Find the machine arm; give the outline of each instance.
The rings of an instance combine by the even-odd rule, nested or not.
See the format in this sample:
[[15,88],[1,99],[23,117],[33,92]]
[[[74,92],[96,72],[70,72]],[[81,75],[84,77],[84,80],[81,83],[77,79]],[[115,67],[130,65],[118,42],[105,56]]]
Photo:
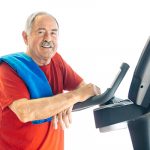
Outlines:
[[79,102],[74,105],[73,110],[73,111],[77,111],[85,109],[95,105],[100,105],[105,103],[114,97],[114,95],[117,89],[124,77],[129,68],[129,65],[126,63],[122,63],[121,67],[120,68],[120,72],[118,74],[111,87],[106,90],[105,92],[100,95],[96,96],[94,96],[83,102]]

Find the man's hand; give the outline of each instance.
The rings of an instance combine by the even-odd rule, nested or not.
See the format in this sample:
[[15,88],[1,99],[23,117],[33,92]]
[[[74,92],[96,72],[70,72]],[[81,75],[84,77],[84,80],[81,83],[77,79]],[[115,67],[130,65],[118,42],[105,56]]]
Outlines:
[[69,127],[69,126],[72,122],[72,114],[71,116],[73,106],[72,106],[67,109],[59,113],[53,117],[53,125],[56,130],[57,128],[58,123],[59,123],[63,130],[64,129]]
[[81,98],[80,102],[82,102],[86,100],[90,97],[93,96],[102,94],[101,93],[101,91],[99,87],[91,83],[84,85],[77,89],[76,92],[81,94],[79,95],[84,98],[83,99]]
[[[53,124],[55,129],[57,129],[57,123],[61,123],[60,124],[63,130],[64,129],[66,128],[64,127],[68,128],[72,121],[72,117],[71,115],[73,107],[72,105],[71,107],[70,107],[67,109],[59,113],[53,117]],[[86,100],[89,96],[91,96],[97,95],[101,94],[100,88],[95,85],[91,83],[87,84],[84,84],[79,87],[77,92],[79,92],[84,95],[82,96],[85,97],[79,102],[82,102]],[[86,95],[88,96],[88,97],[83,96]]]

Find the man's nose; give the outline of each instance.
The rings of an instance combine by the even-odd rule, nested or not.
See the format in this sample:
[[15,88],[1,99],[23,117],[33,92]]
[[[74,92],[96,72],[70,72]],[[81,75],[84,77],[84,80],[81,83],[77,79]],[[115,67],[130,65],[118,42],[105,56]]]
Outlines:
[[47,32],[44,37],[44,40],[47,41],[51,41],[52,39],[51,33]]

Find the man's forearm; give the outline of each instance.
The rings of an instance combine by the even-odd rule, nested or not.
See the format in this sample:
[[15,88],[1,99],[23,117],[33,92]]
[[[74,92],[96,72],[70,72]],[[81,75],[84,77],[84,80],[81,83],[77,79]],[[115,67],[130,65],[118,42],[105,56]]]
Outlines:
[[83,101],[90,97],[94,95],[94,93],[92,85],[89,84],[73,91],[66,93],[59,94],[55,96],[43,98],[35,99],[32,100],[22,99],[14,101],[10,106],[10,108],[18,117],[22,122],[27,122],[29,121],[42,119],[50,117],[66,109],[71,106],[80,101]]

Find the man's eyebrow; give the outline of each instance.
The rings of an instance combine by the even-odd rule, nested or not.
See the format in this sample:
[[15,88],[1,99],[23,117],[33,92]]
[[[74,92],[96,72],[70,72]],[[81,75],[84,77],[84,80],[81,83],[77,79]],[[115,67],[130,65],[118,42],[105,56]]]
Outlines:
[[52,31],[56,31],[57,33],[58,29],[52,29]]
[[[44,28],[39,28],[36,30],[47,30]],[[56,31],[57,33],[58,29],[52,29],[52,31]]]
[[36,30],[47,30],[44,28],[39,28]]

